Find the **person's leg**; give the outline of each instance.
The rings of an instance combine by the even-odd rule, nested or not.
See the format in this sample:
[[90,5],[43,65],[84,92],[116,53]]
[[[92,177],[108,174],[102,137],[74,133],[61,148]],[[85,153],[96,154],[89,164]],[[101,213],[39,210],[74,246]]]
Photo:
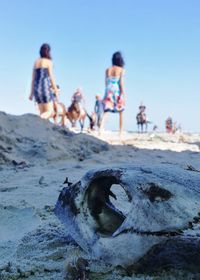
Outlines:
[[119,112],[119,128],[120,136],[122,134],[123,126],[123,112]]
[[101,123],[99,129],[100,134],[104,128],[105,119],[107,118],[108,114],[108,112],[104,112],[102,118]]
[[50,103],[45,103],[43,104],[44,108],[44,112],[41,114],[41,118],[44,119],[48,119],[54,116],[55,112],[54,113],[53,102],[48,102]]
[[54,124],[58,124],[58,113],[59,115],[58,110],[59,110],[58,105],[56,101],[53,101],[54,117],[53,115],[54,123]]
[[97,115],[97,127],[100,128],[101,124],[101,117],[99,113]]
[[66,125],[66,118],[67,120],[66,114],[66,110],[65,105],[61,103],[60,105],[62,109],[62,118],[61,125],[65,127]]
[[43,112],[44,114],[45,109],[44,108],[44,104],[42,103],[38,103],[38,106],[40,115],[40,117]]

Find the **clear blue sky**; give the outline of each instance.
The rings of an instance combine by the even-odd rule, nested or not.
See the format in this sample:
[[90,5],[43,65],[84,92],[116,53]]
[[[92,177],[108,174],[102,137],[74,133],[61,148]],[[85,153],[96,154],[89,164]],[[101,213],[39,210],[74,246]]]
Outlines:
[[[51,44],[55,78],[61,89],[61,101],[69,106],[71,96],[75,89],[80,85],[83,89],[89,113],[93,110],[95,93],[104,94],[104,81],[105,69],[110,66],[112,54],[118,50],[122,51],[126,64],[125,88],[126,96],[126,109],[124,113],[124,124],[126,130],[136,130],[135,116],[141,101],[146,105],[148,118],[162,130],[164,130],[164,121],[169,115],[182,126],[184,131],[200,131],[200,18],[200,0],[194,0],[99,0],[0,0],[0,61],[1,95],[0,110],[11,114],[36,113],[34,104],[27,99],[29,95],[33,63],[38,56],[41,44],[46,42]],[[118,128],[118,115],[110,115],[106,128],[113,129]]]

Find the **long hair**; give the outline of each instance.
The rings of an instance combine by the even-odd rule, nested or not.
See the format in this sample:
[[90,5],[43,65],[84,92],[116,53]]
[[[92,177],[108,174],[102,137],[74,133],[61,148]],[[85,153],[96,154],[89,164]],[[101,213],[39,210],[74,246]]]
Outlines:
[[117,66],[124,67],[125,63],[123,58],[121,52],[117,51],[119,52],[115,52],[112,57],[112,64],[113,66]]
[[40,49],[40,54],[41,58],[46,58],[51,59],[50,49],[51,51],[51,49],[49,44],[46,43],[42,45]]

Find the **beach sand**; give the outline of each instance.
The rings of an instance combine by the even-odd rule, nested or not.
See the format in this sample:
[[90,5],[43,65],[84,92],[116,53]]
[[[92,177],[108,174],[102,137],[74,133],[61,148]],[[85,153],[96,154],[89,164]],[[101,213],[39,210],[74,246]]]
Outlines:
[[[42,120],[36,115],[28,114],[20,116],[14,116],[1,112],[0,117],[0,170],[1,174],[0,181],[0,280],[22,279],[35,280],[40,279],[47,280],[57,280],[64,279],[64,273],[67,259],[77,252],[77,248],[73,241],[69,242],[71,237],[66,236],[64,227],[55,216],[53,211],[60,191],[64,187],[63,183],[68,176],[70,182],[77,182],[89,169],[114,166],[121,166],[127,164],[169,164],[184,167],[191,166],[195,169],[200,170],[200,134],[179,133],[172,135],[154,132],[142,134],[125,131],[120,140],[117,132],[106,131],[98,138],[98,132],[86,133],[74,133],[64,128],[54,125],[48,121]],[[163,275],[157,278],[140,275],[127,276],[124,271],[117,268],[111,271],[102,264],[93,265],[94,270],[91,279],[169,279],[169,275]],[[182,279],[177,274],[174,279]]]

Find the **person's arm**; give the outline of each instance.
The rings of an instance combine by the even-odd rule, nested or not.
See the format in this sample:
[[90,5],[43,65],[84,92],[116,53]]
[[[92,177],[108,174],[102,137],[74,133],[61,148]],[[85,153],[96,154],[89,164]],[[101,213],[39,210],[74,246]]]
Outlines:
[[49,72],[49,74],[52,86],[52,89],[55,94],[58,95],[58,89],[56,85],[53,73],[53,66],[51,61],[50,60],[48,68]]
[[34,94],[34,87],[35,73],[35,65],[34,65],[32,73],[32,77],[31,88],[31,92],[29,96],[29,99],[32,101]]

